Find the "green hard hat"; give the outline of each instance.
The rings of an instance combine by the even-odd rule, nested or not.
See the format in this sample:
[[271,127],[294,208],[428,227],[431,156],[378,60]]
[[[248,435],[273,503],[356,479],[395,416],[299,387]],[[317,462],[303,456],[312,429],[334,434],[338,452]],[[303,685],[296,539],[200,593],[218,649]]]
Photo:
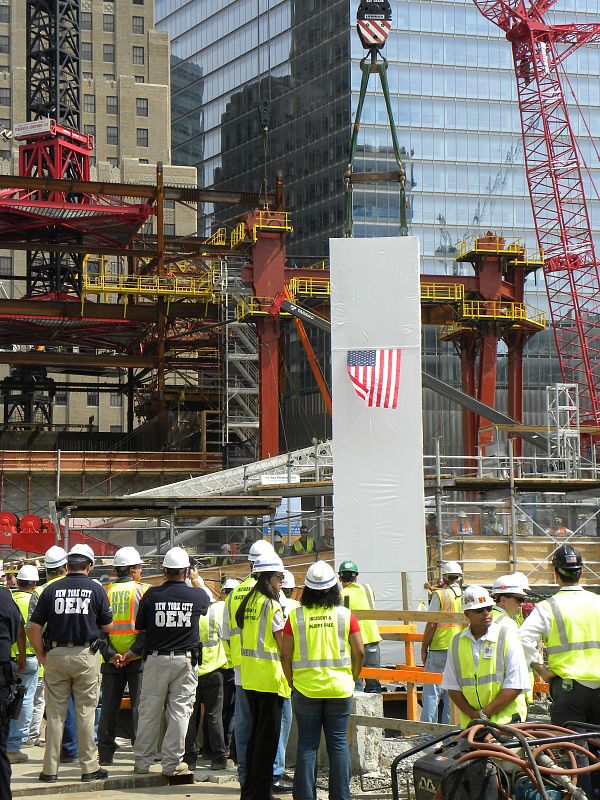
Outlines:
[[355,573],[356,575],[360,574],[358,568],[355,562],[351,560],[346,560],[341,563],[339,567],[338,574],[347,573]]

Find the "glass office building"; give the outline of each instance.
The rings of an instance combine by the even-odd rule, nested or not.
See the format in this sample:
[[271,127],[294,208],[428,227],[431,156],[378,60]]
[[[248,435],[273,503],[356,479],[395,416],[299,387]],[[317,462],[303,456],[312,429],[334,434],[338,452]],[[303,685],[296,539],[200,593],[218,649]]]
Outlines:
[[[173,163],[198,165],[201,186],[273,189],[277,169],[283,172],[287,208],[292,212],[295,231],[288,244],[291,263],[305,264],[327,255],[328,237],[343,235],[343,176],[361,76],[359,61],[365,54],[354,28],[357,0],[186,0],[156,0],[157,27],[170,33],[172,45]],[[535,248],[532,218],[525,176],[511,49],[504,36],[467,0],[392,0],[393,28],[384,50],[394,113],[410,185],[410,232],[421,240],[422,271],[429,274],[469,274],[470,266],[455,262],[458,242],[490,230]],[[289,336],[286,348],[285,444],[290,448],[328,434],[329,422],[298,342]],[[568,81],[576,94],[582,113],[572,104],[572,123],[587,163],[594,151],[585,127],[600,128],[600,49],[590,44],[567,59]],[[364,108],[355,171],[389,171],[394,165],[387,116],[378,76],[372,75]],[[399,234],[399,195],[397,187],[379,184],[354,188],[354,236],[391,236]],[[541,422],[545,412],[545,386],[559,378],[552,334],[549,330],[531,339],[526,352],[525,422]],[[425,392],[425,447],[431,452],[435,436],[442,436],[446,452],[461,451],[460,410]],[[460,365],[452,344],[440,341],[435,328],[424,328],[424,368],[457,385]],[[600,20],[600,0],[559,0],[549,18],[554,23],[589,22]],[[215,223],[232,222],[239,209],[207,209],[202,222],[207,233]],[[543,275],[531,276],[529,303],[546,309]],[[505,368],[502,349],[498,374],[498,407],[504,407]],[[600,223],[600,202],[590,200],[593,225]],[[324,352],[323,334],[314,331],[315,344]]]

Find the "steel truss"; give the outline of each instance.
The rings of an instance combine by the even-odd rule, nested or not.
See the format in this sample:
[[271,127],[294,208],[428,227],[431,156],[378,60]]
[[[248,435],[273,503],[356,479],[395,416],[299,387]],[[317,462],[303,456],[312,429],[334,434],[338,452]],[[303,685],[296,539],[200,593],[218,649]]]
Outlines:
[[578,383],[582,417],[600,422],[600,280],[576,144],[558,69],[563,60],[584,43],[600,40],[600,24],[547,25],[542,16],[557,0],[538,0],[526,8],[523,0],[473,0],[481,13],[505,31],[512,46],[522,127],[526,170],[538,242],[545,255],[544,273],[560,364],[564,383]]

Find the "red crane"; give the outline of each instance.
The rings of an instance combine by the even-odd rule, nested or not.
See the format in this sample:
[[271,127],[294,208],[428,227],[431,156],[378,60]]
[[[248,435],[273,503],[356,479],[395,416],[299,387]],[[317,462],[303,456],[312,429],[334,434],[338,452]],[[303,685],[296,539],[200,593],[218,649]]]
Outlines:
[[584,43],[600,41],[600,24],[549,25],[542,16],[557,0],[538,0],[527,5],[523,0],[473,0],[484,16],[504,31],[512,47],[522,127],[526,171],[538,243],[545,256],[544,274],[562,375],[565,382],[578,384],[581,416],[600,424],[600,281],[576,143],[559,74],[559,67],[566,58]]

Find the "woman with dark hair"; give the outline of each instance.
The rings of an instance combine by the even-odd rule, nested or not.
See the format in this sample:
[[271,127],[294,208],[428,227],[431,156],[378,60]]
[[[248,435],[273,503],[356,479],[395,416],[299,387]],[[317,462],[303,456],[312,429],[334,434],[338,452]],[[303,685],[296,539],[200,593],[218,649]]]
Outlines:
[[284,618],[282,609],[278,599],[284,575],[283,562],[273,551],[256,558],[253,567],[253,575],[257,582],[244,598],[236,612],[235,620],[240,631],[241,659],[241,681],[252,716],[252,730],[246,754],[246,778],[242,787],[241,800],[268,800],[272,797],[273,765],[279,741],[283,699],[290,696],[290,690],[283,671],[280,658],[280,647],[283,636]]
[[324,561],[318,561],[307,570],[300,608],[292,610],[284,628],[282,655],[283,670],[293,691],[292,701],[298,729],[298,743],[293,792],[294,800],[314,800],[316,792],[317,756],[322,728],[324,732],[330,765],[329,774],[329,800],[350,800],[350,785],[351,770],[348,743],[348,724],[355,681],[359,674],[364,660],[364,648],[357,620],[342,604],[340,588],[333,568]]

